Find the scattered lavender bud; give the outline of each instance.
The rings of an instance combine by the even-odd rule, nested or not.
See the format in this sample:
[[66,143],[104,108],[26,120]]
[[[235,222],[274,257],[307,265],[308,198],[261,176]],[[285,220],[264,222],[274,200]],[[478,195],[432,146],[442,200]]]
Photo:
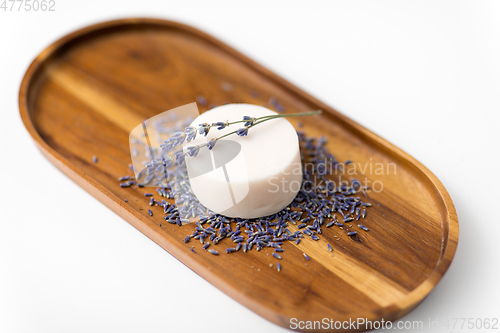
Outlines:
[[233,90],[233,86],[230,84],[226,82],[223,82],[221,85],[222,90],[227,91],[225,92],[229,92]]
[[197,103],[201,105],[202,106],[203,106],[207,105],[207,101],[205,97],[201,95],[198,95],[196,98]]

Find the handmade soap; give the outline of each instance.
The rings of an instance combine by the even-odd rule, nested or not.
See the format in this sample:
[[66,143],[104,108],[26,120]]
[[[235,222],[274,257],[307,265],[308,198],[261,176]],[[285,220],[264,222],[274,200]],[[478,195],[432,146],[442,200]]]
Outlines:
[[[286,118],[279,118],[267,121],[249,128],[247,136],[230,135],[217,141],[212,150],[205,147],[200,149],[198,155],[193,157],[186,156],[186,164],[191,188],[198,199],[205,207],[217,213],[230,217],[253,218],[271,215],[285,208],[294,198],[300,189],[302,181],[302,171],[297,132]],[[257,117],[276,115],[277,113],[261,106],[246,104],[226,104],[212,109],[198,116],[190,126],[199,127],[199,124],[242,120],[244,116]],[[198,134],[195,140],[184,143],[183,148],[186,153],[189,146],[202,145],[212,139],[245,127],[243,123],[237,123],[220,130],[213,126],[206,137]]]

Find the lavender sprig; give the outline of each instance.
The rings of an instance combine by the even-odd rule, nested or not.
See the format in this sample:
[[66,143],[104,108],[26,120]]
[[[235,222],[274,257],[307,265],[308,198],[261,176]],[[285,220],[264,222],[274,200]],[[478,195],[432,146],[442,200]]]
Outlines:
[[174,160],[179,164],[183,163],[185,156],[196,157],[201,147],[208,147],[209,151],[213,149],[217,141],[225,137],[235,134],[239,136],[247,136],[250,128],[269,120],[287,117],[294,117],[316,115],[321,113],[321,110],[320,110],[292,114],[281,114],[257,117],[244,116],[242,120],[230,122],[216,122],[211,124],[205,123],[201,124],[197,127],[190,126],[185,128],[185,132],[175,132],[169,139],[159,146],[165,151],[170,151],[185,142],[189,142],[195,139],[197,134],[207,136],[212,127],[216,127],[219,131],[231,125],[239,123],[244,123],[242,128],[231,132],[216,138],[212,138],[208,143],[187,147],[187,152],[179,151],[174,154]]

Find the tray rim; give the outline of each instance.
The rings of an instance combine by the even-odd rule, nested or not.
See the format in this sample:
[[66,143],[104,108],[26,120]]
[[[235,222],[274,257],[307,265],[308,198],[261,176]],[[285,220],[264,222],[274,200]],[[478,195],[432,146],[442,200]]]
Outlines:
[[[280,85],[290,92],[321,107],[327,115],[334,118],[367,139],[373,141],[381,148],[404,160],[416,171],[420,172],[434,188],[446,215],[441,217],[442,230],[447,232],[442,239],[441,255],[433,270],[421,284],[410,292],[397,305],[403,309],[390,316],[389,320],[395,320],[405,315],[415,308],[432,290],[442,278],[451,264],[457,248],[459,236],[458,216],[451,198],[444,186],[434,174],[421,163],[399,148],[307,93],[218,39],[192,26],[175,21],[156,18],[124,18],[93,24],[79,29],[55,41],[41,52],[31,63],[22,80],[19,91],[19,108],[22,121],[38,147],[45,157],[72,180],[172,255],[198,274],[202,267],[196,260],[192,260],[181,251],[156,235],[156,228],[145,218],[127,206],[123,205],[119,199],[101,184],[86,176],[84,172],[73,165],[48,144],[39,134],[32,121],[28,104],[28,96],[31,85],[50,59],[71,43],[87,35],[113,28],[146,25],[180,29],[204,39],[237,59],[260,74]],[[220,290],[259,315],[280,326],[288,328],[281,315],[270,310],[259,311],[262,305],[240,295],[237,289],[217,279],[217,275],[207,272],[202,277]],[[388,306],[385,310],[390,311]]]

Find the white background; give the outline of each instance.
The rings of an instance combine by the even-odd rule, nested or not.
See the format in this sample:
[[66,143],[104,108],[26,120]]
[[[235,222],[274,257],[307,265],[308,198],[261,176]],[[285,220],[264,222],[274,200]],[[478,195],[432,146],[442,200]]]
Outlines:
[[500,242],[498,166],[500,93],[500,1],[365,1],[344,2],[322,1],[105,1],[56,1],[55,12],[0,12],[0,134],[2,143],[0,208],[0,332],[287,332],[243,307],[207,283],[64,176],[39,153],[19,118],[17,95],[22,76],[34,57],[53,41],[78,28],[107,19],[142,16],[172,19],[193,25],[214,35],[411,154],[437,175],[452,196],[460,220],[460,240],[454,261],[446,274],[430,295],[403,320],[445,320],[457,317],[472,318],[500,317],[499,268]]

